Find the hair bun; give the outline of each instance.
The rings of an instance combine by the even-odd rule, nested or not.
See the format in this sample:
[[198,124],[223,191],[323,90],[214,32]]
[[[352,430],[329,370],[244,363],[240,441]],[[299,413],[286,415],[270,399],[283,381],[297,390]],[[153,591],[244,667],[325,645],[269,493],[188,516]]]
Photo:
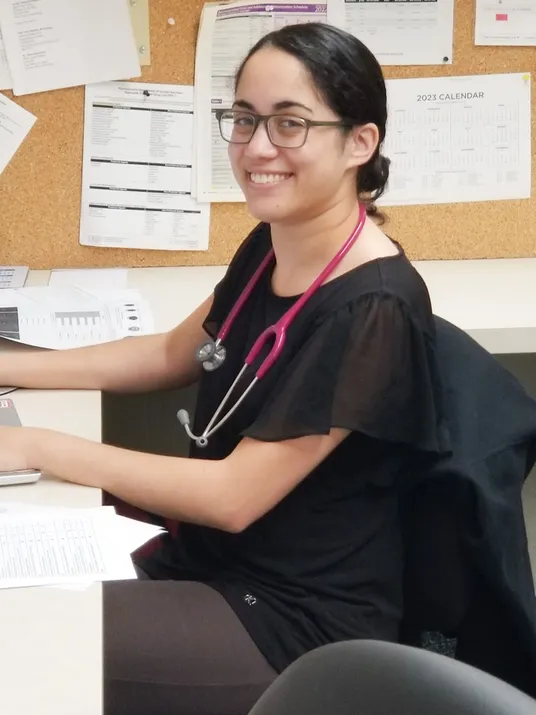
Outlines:
[[358,175],[358,192],[369,194],[372,201],[377,200],[384,192],[386,188],[389,176],[390,160],[378,152],[372,161],[360,168]]

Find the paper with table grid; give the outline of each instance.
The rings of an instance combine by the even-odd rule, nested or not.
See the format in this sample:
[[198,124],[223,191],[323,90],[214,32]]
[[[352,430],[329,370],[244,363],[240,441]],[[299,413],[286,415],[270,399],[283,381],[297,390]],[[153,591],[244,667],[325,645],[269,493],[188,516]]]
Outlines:
[[36,509],[25,511],[0,509],[0,589],[22,587],[80,583],[85,584],[96,581],[136,579],[136,575],[128,548],[118,532],[117,517],[112,506],[87,509]]

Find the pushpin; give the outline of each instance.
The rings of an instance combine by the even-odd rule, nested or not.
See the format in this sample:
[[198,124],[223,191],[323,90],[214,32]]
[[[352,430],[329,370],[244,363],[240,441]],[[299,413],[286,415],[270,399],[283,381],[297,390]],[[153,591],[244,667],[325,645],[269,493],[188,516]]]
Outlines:
[[176,23],[175,19],[173,17],[169,17],[171,18],[168,18],[167,22],[169,26],[174,26]]

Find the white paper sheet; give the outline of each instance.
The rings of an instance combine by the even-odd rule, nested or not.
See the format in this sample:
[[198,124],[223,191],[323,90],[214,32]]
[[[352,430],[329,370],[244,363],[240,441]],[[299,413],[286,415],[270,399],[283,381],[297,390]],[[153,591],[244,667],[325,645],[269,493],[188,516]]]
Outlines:
[[0,515],[0,588],[10,588],[81,582],[134,579],[136,575],[130,555],[121,540],[114,538],[117,527],[115,511],[110,506],[90,509],[68,509],[61,511],[8,512]]
[[329,22],[355,35],[372,51],[382,65],[435,65],[451,64],[453,51],[453,10],[454,0],[413,0],[407,1],[391,0],[329,0],[327,7],[327,16]]
[[84,146],[80,244],[94,246],[166,250],[207,250],[209,239],[210,207],[209,203],[198,203],[191,195],[193,152],[193,120],[194,102],[192,86],[113,82],[86,87]]
[[2,173],[11,160],[33,126],[36,120],[35,116],[0,93],[0,175]]
[[[105,551],[111,548],[115,549],[122,548],[124,553],[132,554],[136,550],[146,543],[164,532],[162,527],[113,514],[113,520],[107,518],[109,522],[109,540],[105,543],[101,543],[101,548]],[[45,516],[49,517],[69,515],[70,508],[61,508],[56,506],[35,504],[20,502],[0,502],[0,520],[5,515],[37,517]],[[49,587],[73,590],[86,590],[94,581],[90,577],[65,582],[58,585],[54,583]],[[95,512],[95,508],[87,511]],[[98,512],[102,508],[96,508]]]
[[64,286],[73,286],[84,289],[124,289],[127,287],[128,269],[110,268],[108,269],[53,269],[50,274],[48,285],[53,287]]
[[16,289],[24,286],[28,274],[29,268],[26,266],[0,266],[0,289],[11,288]]
[[28,0],[9,0],[2,3],[2,31],[15,95],[22,95],[97,82],[126,79],[140,76],[141,72],[133,30],[126,0]]
[[531,107],[530,74],[514,74],[391,80],[387,81],[389,119],[383,153],[392,161],[388,189],[378,204],[390,205],[448,203],[527,198],[531,196]]
[[536,3],[532,0],[476,0],[475,19],[475,45],[536,46]]
[[[0,27],[0,90],[11,89],[12,85],[11,73],[10,73],[1,30],[1,25]],[[1,21],[1,7],[0,9],[0,23]]]
[[326,5],[318,3],[302,4],[276,1],[269,3],[259,0],[241,2],[215,3],[205,4],[201,16],[196,49],[196,83],[195,90],[197,177],[197,200],[220,202],[244,202],[244,197],[233,176],[227,154],[228,145],[221,139],[215,113],[217,108],[230,106],[233,95],[233,76],[241,61],[255,42],[268,32],[285,25],[315,21],[326,22]]
[[118,339],[153,333],[153,319],[149,304],[142,298],[137,290],[83,290],[72,287],[61,287],[42,286],[0,291],[0,337],[38,347],[53,349],[64,349],[107,342]]

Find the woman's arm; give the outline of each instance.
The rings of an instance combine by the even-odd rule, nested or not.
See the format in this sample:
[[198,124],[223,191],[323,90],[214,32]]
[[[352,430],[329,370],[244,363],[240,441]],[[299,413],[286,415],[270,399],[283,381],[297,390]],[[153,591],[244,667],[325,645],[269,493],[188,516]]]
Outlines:
[[347,436],[348,431],[334,428],[328,435],[315,435],[277,442],[265,442],[244,438],[230,456],[223,460],[188,459],[154,455],[126,450],[47,430],[0,427],[0,469],[38,468],[61,479],[83,485],[100,488],[137,507],[169,518],[201,524],[236,533],[242,531],[281,501],[301,481]]
[[88,347],[56,351],[0,352],[0,385],[41,389],[88,389],[131,392],[149,391],[172,386],[187,386],[197,379],[200,369],[193,356],[199,343],[207,337],[202,326],[212,304],[212,295],[177,327],[166,333],[125,339]]

